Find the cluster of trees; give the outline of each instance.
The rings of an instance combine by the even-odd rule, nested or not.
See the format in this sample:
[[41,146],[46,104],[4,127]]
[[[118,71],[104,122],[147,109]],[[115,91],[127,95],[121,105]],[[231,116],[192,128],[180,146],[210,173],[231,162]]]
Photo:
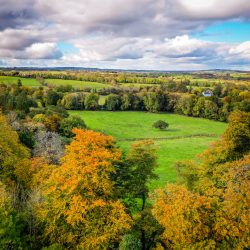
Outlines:
[[250,96],[247,90],[239,91],[241,90],[236,90],[223,97],[219,97],[220,94],[209,97],[205,97],[200,93],[187,94],[174,93],[170,93],[164,90],[164,88],[152,88],[148,90],[144,89],[138,92],[120,91],[120,93],[112,93],[105,96],[105,105],[99,105],[99,97],[98,93],[85,94],[81,92],[75,93],[69,93],[65,95],[59,103],[67,109],[78,109],[95,110],[99,109],[103,110],[116,111],[131,110],[138,111],[161,112],[173,112],[184,115],[204,118],[223,121],[227,121],[228,116],[232,111],[237,110],[248,112],[250,111]]
[[[8,86],[4,85],[0,85],[0,108],[6,116],[8,121],[11,126],[18,134],[21,142],[32,150],[36,151],[38,146],[42,143],[44,148],[44,153],[46,153],[48,148],[45,143],[51,141],[51,145],[61,144],[63,145],[71,140],[74,134],[71,132],[73,127],[82,128],[86,128],[86,125],[80,117],[70,116],[62,106],[56,105],[60,97],[60,93],[52,90],[44,90],[43,88],[35,89],[25,87],[20,84],[18,85]],[[62,147],[57,147],[56,151],[60,149]],[[49,137],[45,141],[45,137]]]
[[[0,106],[4,112],[14,110],[22,119],[28,112],[32,117],[36,114],[44,113],[44,110],[52,106],[57,107],[53,109],[60,110],[65,113],[65,110],[106,110],[112,111],[123,110],[158,112],[173,112],[184,115],[223,121],[227,121],[228,116],[232,111],[237,110],[248,112],[250,111],[250,96],[248,88],[231,85],[224,86],[220,84],[215,86],[213,92],[213,96],[209,97],[202,96],[202,91],[192,90],[187,93],[181,93],[169,92],[165,85],[157,87],[133,88],[125,88],[119,87],[102,89],[98,91],[90,90],[90,92],[76,90],[70,86],[59,86],[55,88],[40,87],[38,88],[23,87],[20,80],[17,85],[9,86],[2,84],[0,86]],[[105,98],[104,106],[99,104],[100,97]]]
[[[250,225],[249,209],[250,161],[249,155],[250,145],[250,114],[245,112],[233,112],[229,118],[229,125],[222,137],[200,156],[197,161],[177,162],[176,167],[180,182],[169,185],[150,194],[148,184],[157,177],[155,170],[157,166],[156,148],[151,140],[134,142],[127,154],[121,152],[116,146],[113,138],[93,131],[75,127],[73,123],[64,127],[69,138],[75,136],[65,146],[62,142],[60,133],[51,131],[41,126],[35,134],[35,146],[29,148],[20,142],[21,137],[15,130],[18,122],[9,116],[0,115],[0,249],[102,249],[141,250],[180,249],[247,249],[250,245],[249,235]],[[36,124],[34,120],[29,122]]]

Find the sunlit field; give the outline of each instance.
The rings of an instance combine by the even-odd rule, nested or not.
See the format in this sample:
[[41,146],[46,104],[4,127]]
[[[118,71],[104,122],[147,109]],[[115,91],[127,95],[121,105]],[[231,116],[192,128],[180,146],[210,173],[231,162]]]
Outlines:
[[[70,115],[78,115],[83,119],[89,128],[113,136],[122,150],[127,151],[129,147],[134,141],[146,139],[152,139],[157,147],[158,161],[158,165],[157,172],[159,176],[158,180],[151,183],[152,188],[160,187],[169,182],[174,182],[176,179],[176,174],[174,166],[174,162],[177,160],[193,159],[195,155],[201,152],[208,147],[211,142],[216,140],[220,134],[222,134],[228,124],[204,119],[187,117],[174,114],[155,114],[143,112],[119,112],[97,111],[70,111]],[[152,127],[152,124],[158,120],[163,120],[169,123],[169,128],[162,131]]]

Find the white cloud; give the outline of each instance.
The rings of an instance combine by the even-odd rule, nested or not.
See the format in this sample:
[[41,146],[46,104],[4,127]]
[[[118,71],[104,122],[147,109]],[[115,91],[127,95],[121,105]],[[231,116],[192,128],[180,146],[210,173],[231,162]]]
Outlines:
[[39,59],[50,59],[59,58],[63,55],[62,54],[57,48],[57,45],[54,43],[35,43],[25,49],[25,51],[27,54],[28,58]]
[[[201,68],[208,67],[225,67],[235,65],[249,65],[249,42],[239,44],[217,43],[191,38],[190,33],[202,30],[208,25],[227,20],[250,20],[250,0],[209,0],[205,1],[195,0],[84,0],[49,0],[0,0],[0,58],[10,64],[37,64],[82,66],[119,67],[147,68],[151,67],[155,69],[160,68],[172,67],[177,69],[187,67]],[[56,45],[59,41],[73,44],[80,52],[62,54]]]

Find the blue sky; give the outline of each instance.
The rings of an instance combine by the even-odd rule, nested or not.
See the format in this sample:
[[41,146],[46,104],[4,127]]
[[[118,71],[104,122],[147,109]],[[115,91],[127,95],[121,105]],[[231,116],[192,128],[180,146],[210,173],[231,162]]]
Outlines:
[[192,35],[192,37],[200,39],[203,39],[215,42],[240,43],[238,42],[241,42],[250,41],[250,22],[245,21],[223,21],[225,22],[221,22],[205,27],[204,30],[203,30]]
[[250,0],[208,0],[204,1],[196,0],[121,0],[59,0],[9,0],[1,2],[0,15],[0,66],[40,66],[44,67],[61,66],[72,66],[129,69],[186,70],[211,69],[216,68],[250,70]]

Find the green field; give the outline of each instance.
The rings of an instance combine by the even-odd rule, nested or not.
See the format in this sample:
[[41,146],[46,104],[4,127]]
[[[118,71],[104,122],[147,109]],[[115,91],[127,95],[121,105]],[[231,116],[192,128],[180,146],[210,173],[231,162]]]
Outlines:
[[[108,87],[111,85],[94,82],[90,82],[74,80],[54,79],[45,79],[45,82],[50,85],[54,86],[65,85],[71,85],[75,88],[84,89],[82,88],[88,87],[92,88],[99,89],[106,87]],[[40,86],[39,82],[36,79],[32,78],[25,78],[9,76],[0,76],[0,83],[11,84],[16,84],[19,78],[22,82],[23,86],[36,87]]]
[[[157,147],[158,163],[157,173],[159,174],[159,179],[151,184],[153,188],[160,187],[169,182],[174,182],[176,179],[176,175],[174,167],[174,162],[178,160],[192,159],[196,154],[200,153],[209,146],[211,142],[216,140],[219,135],[223,133],[227,125],[227,124],[204,119],[187,117],[174,114],[155,114],[143,112],[118,112],[96,111],[70,111],[70,114],[81,116],[84,120],[89,128],[112,136],[116,138],[117,142],[121,149],[127,151],[129,147],[134,141],[144,139],[153,139]],[[158,130],[152,127],[152,124],[156,121],[161,119],[169,123],[169,129],[165,131]]]
[[23,86],[33,87],[37,87],[41,85],[39,83],[36,79],[32,78],[24,78],[8,76],[0,76],[0,83],[9,84],[17,84],[18,79],[20,79],[22,82]]
[[109,87],[109,85],[96,82],[89,82],[76,80],[72,80],[56,79],[45,79],[45,82],[49,84],[54,86],[65,85],[71,85],[75,88],[84,89],[82,88],[88,87],[92,88],[99,89],[106,87]]

